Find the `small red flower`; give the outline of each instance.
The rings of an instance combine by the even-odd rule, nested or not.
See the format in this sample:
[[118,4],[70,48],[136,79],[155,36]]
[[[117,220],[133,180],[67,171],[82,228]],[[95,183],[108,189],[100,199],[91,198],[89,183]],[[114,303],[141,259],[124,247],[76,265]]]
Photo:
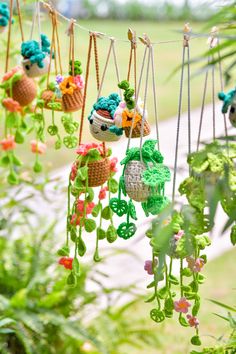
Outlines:
[[189,327],[193,327],[197,328],[199,325],[199,321],[195,316],[191,316],[189,313],[186,317],[187,317],[189,325],[191,326]]
[[22,111],[22,109],[19,103],[11,98],[6,98],[2,100],[2,105],[10,112],[17,112],[21,113]]
[[70,221],[71,225],[76,226],[74,225],[79,226],[81,226],[79,225],[84,226],[82,225],[81,224],[81,215],[77,215],[76,213],[74,214],[73,214]]
[[77,174],[77,170],[78,166],[76,162],[74,162],[71,168],[71,171],[70,178],[73,182],[75,179]]
[[8,135],[7,137],[0,141],[0,144],[2,148],[2,150],[6,151],[10,151],[15,149],[16,145],[14,136]]
[[117,172],[118,170],[116,167],[116,165],[118,161],[119,160],[115,157],[113,157],[110,161],[110,171],[113,172]]
[[196,273],[200,272],[203,267],[205,263],[204,264],[204,260],[203,258],[199,258],[195,259],[192,257],[187,257],[186,259],[188,264],[188,268],[192,270],[192,272]]
[[103,188],[101,188],[101,189],[98,196],[99,200],[104,200],[106,197],[106,192],[108,191],[108,187],[107,186]]
[[[84,203],[85,203],[84,201],[79,199],[77,202],[77,210],[82,216],[84,213]],[[96,205],[92,202],[88,202],[90,203],[87,203],[86,208],[86,215],[91,214],[93,209],[95,206]]]
[[72,270],[72,266],[73,258],[67,257],[61,257],[58,262],[59,264],[64,266],[67,270],[68,269]]

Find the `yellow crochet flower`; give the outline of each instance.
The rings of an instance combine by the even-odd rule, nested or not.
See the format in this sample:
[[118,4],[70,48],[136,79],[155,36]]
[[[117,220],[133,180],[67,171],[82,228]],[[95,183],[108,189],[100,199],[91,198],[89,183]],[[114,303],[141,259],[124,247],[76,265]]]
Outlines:
[[65,78],[60,84],[59,86],[61,91],[64,96],[64,94],[68,94],[72,95],[75,89],[76,91],[77,87],[74,83],[73,77],[72,76],[68,76],[70,77]]
[[[129,110],[125,109],[124,110],[122,113],[122,127],[130,127],[132,126],[132,122],[134,113],[133,110],[131,113]],[[136,112],[134,121],[133,128],[135,128],[137,124],[141,119],[141,115]]]

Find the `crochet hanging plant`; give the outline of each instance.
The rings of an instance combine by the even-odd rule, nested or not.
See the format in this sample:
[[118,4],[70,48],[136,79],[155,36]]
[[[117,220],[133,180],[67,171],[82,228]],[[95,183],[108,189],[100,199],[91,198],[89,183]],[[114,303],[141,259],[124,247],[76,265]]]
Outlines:
[[107,97],[103,97],[98,98],[97,102],[93,106],[93,108],[88,118],[90,125],[90,131],[93,137],[100,141],[112,142],[110,141],[118,141],[123,133],[123,130],[118,128],[114,133],[114,128],[116,128],[114,124],[114,115],[117,108],[121,100],[118,94],[112,93]]
[[31,77],[35,77],[43,75],[47,73],[49,64],[50,45],[50,41],[45,34],[41,34],[40,39],[41,43],[34,40],[30,40],[22,43],[21,48],[21,54],[23,57],[22,66],[27,76]]
[[150,134],[150,126],[147,120],[147,111],[144,112],[144,106],[142,101],[139,98],[135,107],[135,97],[134,99],[135,91],[130,86],[129,82],[126,79],[118,84],[118,87],[124,90],[124,101],[121,101],[114,114],[114,120],[115,126],[110,129],[115,133],[119,134],[121,129],[125,131],[126,138],[130,136],[130,131],[133,124],[131,138],[137,138],[141,136],[141,132],[142,122],[143,120],[143,136],[146,136]]
[[[69,179],[68,192],[67,232],[66,244],[57,252],[61,257],[58,263],[71,270],[67,282],[70,285],[74,285],[79,274],[79,257],[83,257],[86,252],[86,244],[85,240],[88,236],[84,233],[89,233],[96,232],[96,244],[93,258],[95,262],[100,261],[99,248],[98,248],[100,240],[106,239],[110,243],[114,242],[117,237],[116,229],[113,224],[113,213],[109,205],[111,193],[116,193],[118,188],[118,184],[114,177],[116,170],[117,158],[109,159],[111,152],[110,148],[104,151],[104,144],[91,143],[89,144],[81,144],[77,151],[77,157],[72,167]],[[70,257],[71,251],[70,246],[72,242],[74,245],[73,257]],[[94,187],[100,187],[97,197],[95,193]],[[107,225],[105,230],[102,225],[104,221]],[[71,206],[71,198],[75,198]],[[94,219],[98,217],[98,224]]]
[[[68,113],[64,113],[61,118],[61,122],[65,131],[69,135],[67,135],[62,139],[59,133],[59,127],[55,121],[55,111],[63,111],[63,95],[70,95],[73,102],[74,108],[78,103],[76,100],[77,94],[74,97],[74,92],[78,91],[79,92],[83,89],[84,85],[84,81],[82,76],[81,61],[75,61],[74,65],[74,69],[75,77],[72,76],[65,78],[61,75],[56,76],[55,82],[50,82],[47,89],[42,91],[39,99],[36,106],[38,110],[43,108],[51,110],[52,114],[52,120],[50,124],[47,129],[48,134],[56,137],[55,148],[60,150],[62,143],[68,148],[74,148],[78,145],[78,140],[76,135],[79,125],[73,118],[72,112]],[[72,72],[72,62],[70,62],[70,75]],[[79,105],[82,103],[79,100]]]
[[[208,145],[207,144],[203,150],[190,154],[188,158],[188,162],[193,174],[182,182],[179,188],[180,193],[186,197],[191,206],[201,212],[207,207],[211,206],[211,223],[213,224],[214,213],[219,202],[224,211],[228,216],[230,221],[229,226],[236,222],[235,210],[236,202],[236,171],[235,167],[236,151],[236,144],[232,143],[222,144],[216,141]],[[236,245],[236,227],[234,224],[231,229],[231,240],[232,244]],[[210,188],[213,184],[214,188]]]
[[[6,28],[7,27],[10,20],[10,12],[9,7],[7,3],[0,3],[0,32],[4,32]],[[12,23],[14,22],[12,19]]]
[[83,100],[83,96],[84,80],[82,74],[81,62],[77,59],[74,63],[70,62],[69,76],[63,77],[59,84],[59,88],[61,92],[62,105],[62,109],[65,113],[69,113],[77,111],[82,108]]
[[35,155],[34,172],[41,172],[42,167],[38,159],[38,155],[44,153],[46,148],[42,135],[43,125],[39,116],[32,114],[31,103],[36,96],[36,86],[33,80],[27,77],[21,67],[18,66],[4,74],[0,86],[4,91],[1,101],[2,106],[5,111],[4,133],[0,141],[1,153],[0,166],[2,167],[9,168],[8,182],[11,184],[17,184],[19,181],[19,169],[22,164],[15,152],[18,144],[24,144],[26,135],[27,135],[33,131],[36,132],[37,139],[31,141],[31,150]]
[[[120,178],[119,184],[118,197],[110,199],[110,206],[112,211],[120,217],[126,215],[126,221],[120,224],[117,231],[119,238],[127,239],[133,236],[136,231],[136,227],[134,223],[130,222],[130,218],[137,220],[135,207],[133,201],[141,202],[141,204],[146,216],[150,214],[156,215],[162,211],[169,204],[169,200],[164,194],[165,183],[170,181],[170,169],[163,164],[163,157],[160,152],[156,149],[157,140],[147,140],[144,144],[142,148],[132,148],[128,150],[125,158],[121,161],[121,165],[124,165],[122,176]],[[129,202],[123,199],[122,200],[122,195],[130,198]]]
[[[197,210],[189,205],[184,205],[180,212],[174,211],[168,216],[169,212],[165,212],[153,222],[152,228],[147,231],[146,235],[150,240],[150,244],[152,248],[152,259],[145,262],[144,268],[148,274],[153,276],[153,281],[147,285],[147,289],[153,289],[153,292],[146,302],[156,302],[156,306],[150,311],[150,317],[155,323],[160,323],[169,318],[173,317],[175,312],[179,314],[178,320],[181,325],[185,327],[193,327],[196,331],[195,335],[190,339],[193,345],[201,345],[201,341],[199,335],[199,321],[197,317],[200,307],[200,301],[199,288],[205,279],[202,270],[207,261],[207,256],[203,252],[206,247],[210,245],[210,239],[204,233],[210,231],[210,225],[209,218],[201,212]],[[175,260],[175,264],[179,263],[179,276],[173,275],[173,260]]]

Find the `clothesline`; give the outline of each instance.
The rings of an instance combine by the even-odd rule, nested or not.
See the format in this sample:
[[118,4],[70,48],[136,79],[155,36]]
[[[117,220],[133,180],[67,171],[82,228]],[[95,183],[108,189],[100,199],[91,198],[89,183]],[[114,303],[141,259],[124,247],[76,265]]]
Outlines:
[[[98,34],[101,38],[106,38],[121,42],[130,43],[130,41],[125,39],[117,38],[113,36],[103,32],[97,31],[92,30],[85,27],[80,24],[75,20],[74,25],[82,30],[87,32],[89,33],[94,32]],[[53,7],[50,3],[43,0],[39,0],[41,4],[42,3],[45,7],[51,6],[50,7],[55,10],[58,16],[69,23],[71,20],[72,19],[68,18],[53,8]],[[152,45],[166,44],[170,43],[174,43],[183,42],[183,38],[174,40],[159,41],[155,42],[151,42]],[[203,36],[190,32],[188,35],[193,39],[201,38]]]

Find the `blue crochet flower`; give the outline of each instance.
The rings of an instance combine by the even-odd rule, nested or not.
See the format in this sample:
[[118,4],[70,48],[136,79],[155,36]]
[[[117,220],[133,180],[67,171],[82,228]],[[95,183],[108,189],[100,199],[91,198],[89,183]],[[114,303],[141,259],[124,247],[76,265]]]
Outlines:
[[2,27],[6,27],[8,25],[10,17],[10,13],[9,8],[7,3],[0,3],[0,26]]
[[229,93],[219,92],[218,94],[218,98],[223,101],[222,112],[223,113],[227,113],[229,107],[232,103],[235,95],[236,95],[236,89],[233,89],[228,92]]

